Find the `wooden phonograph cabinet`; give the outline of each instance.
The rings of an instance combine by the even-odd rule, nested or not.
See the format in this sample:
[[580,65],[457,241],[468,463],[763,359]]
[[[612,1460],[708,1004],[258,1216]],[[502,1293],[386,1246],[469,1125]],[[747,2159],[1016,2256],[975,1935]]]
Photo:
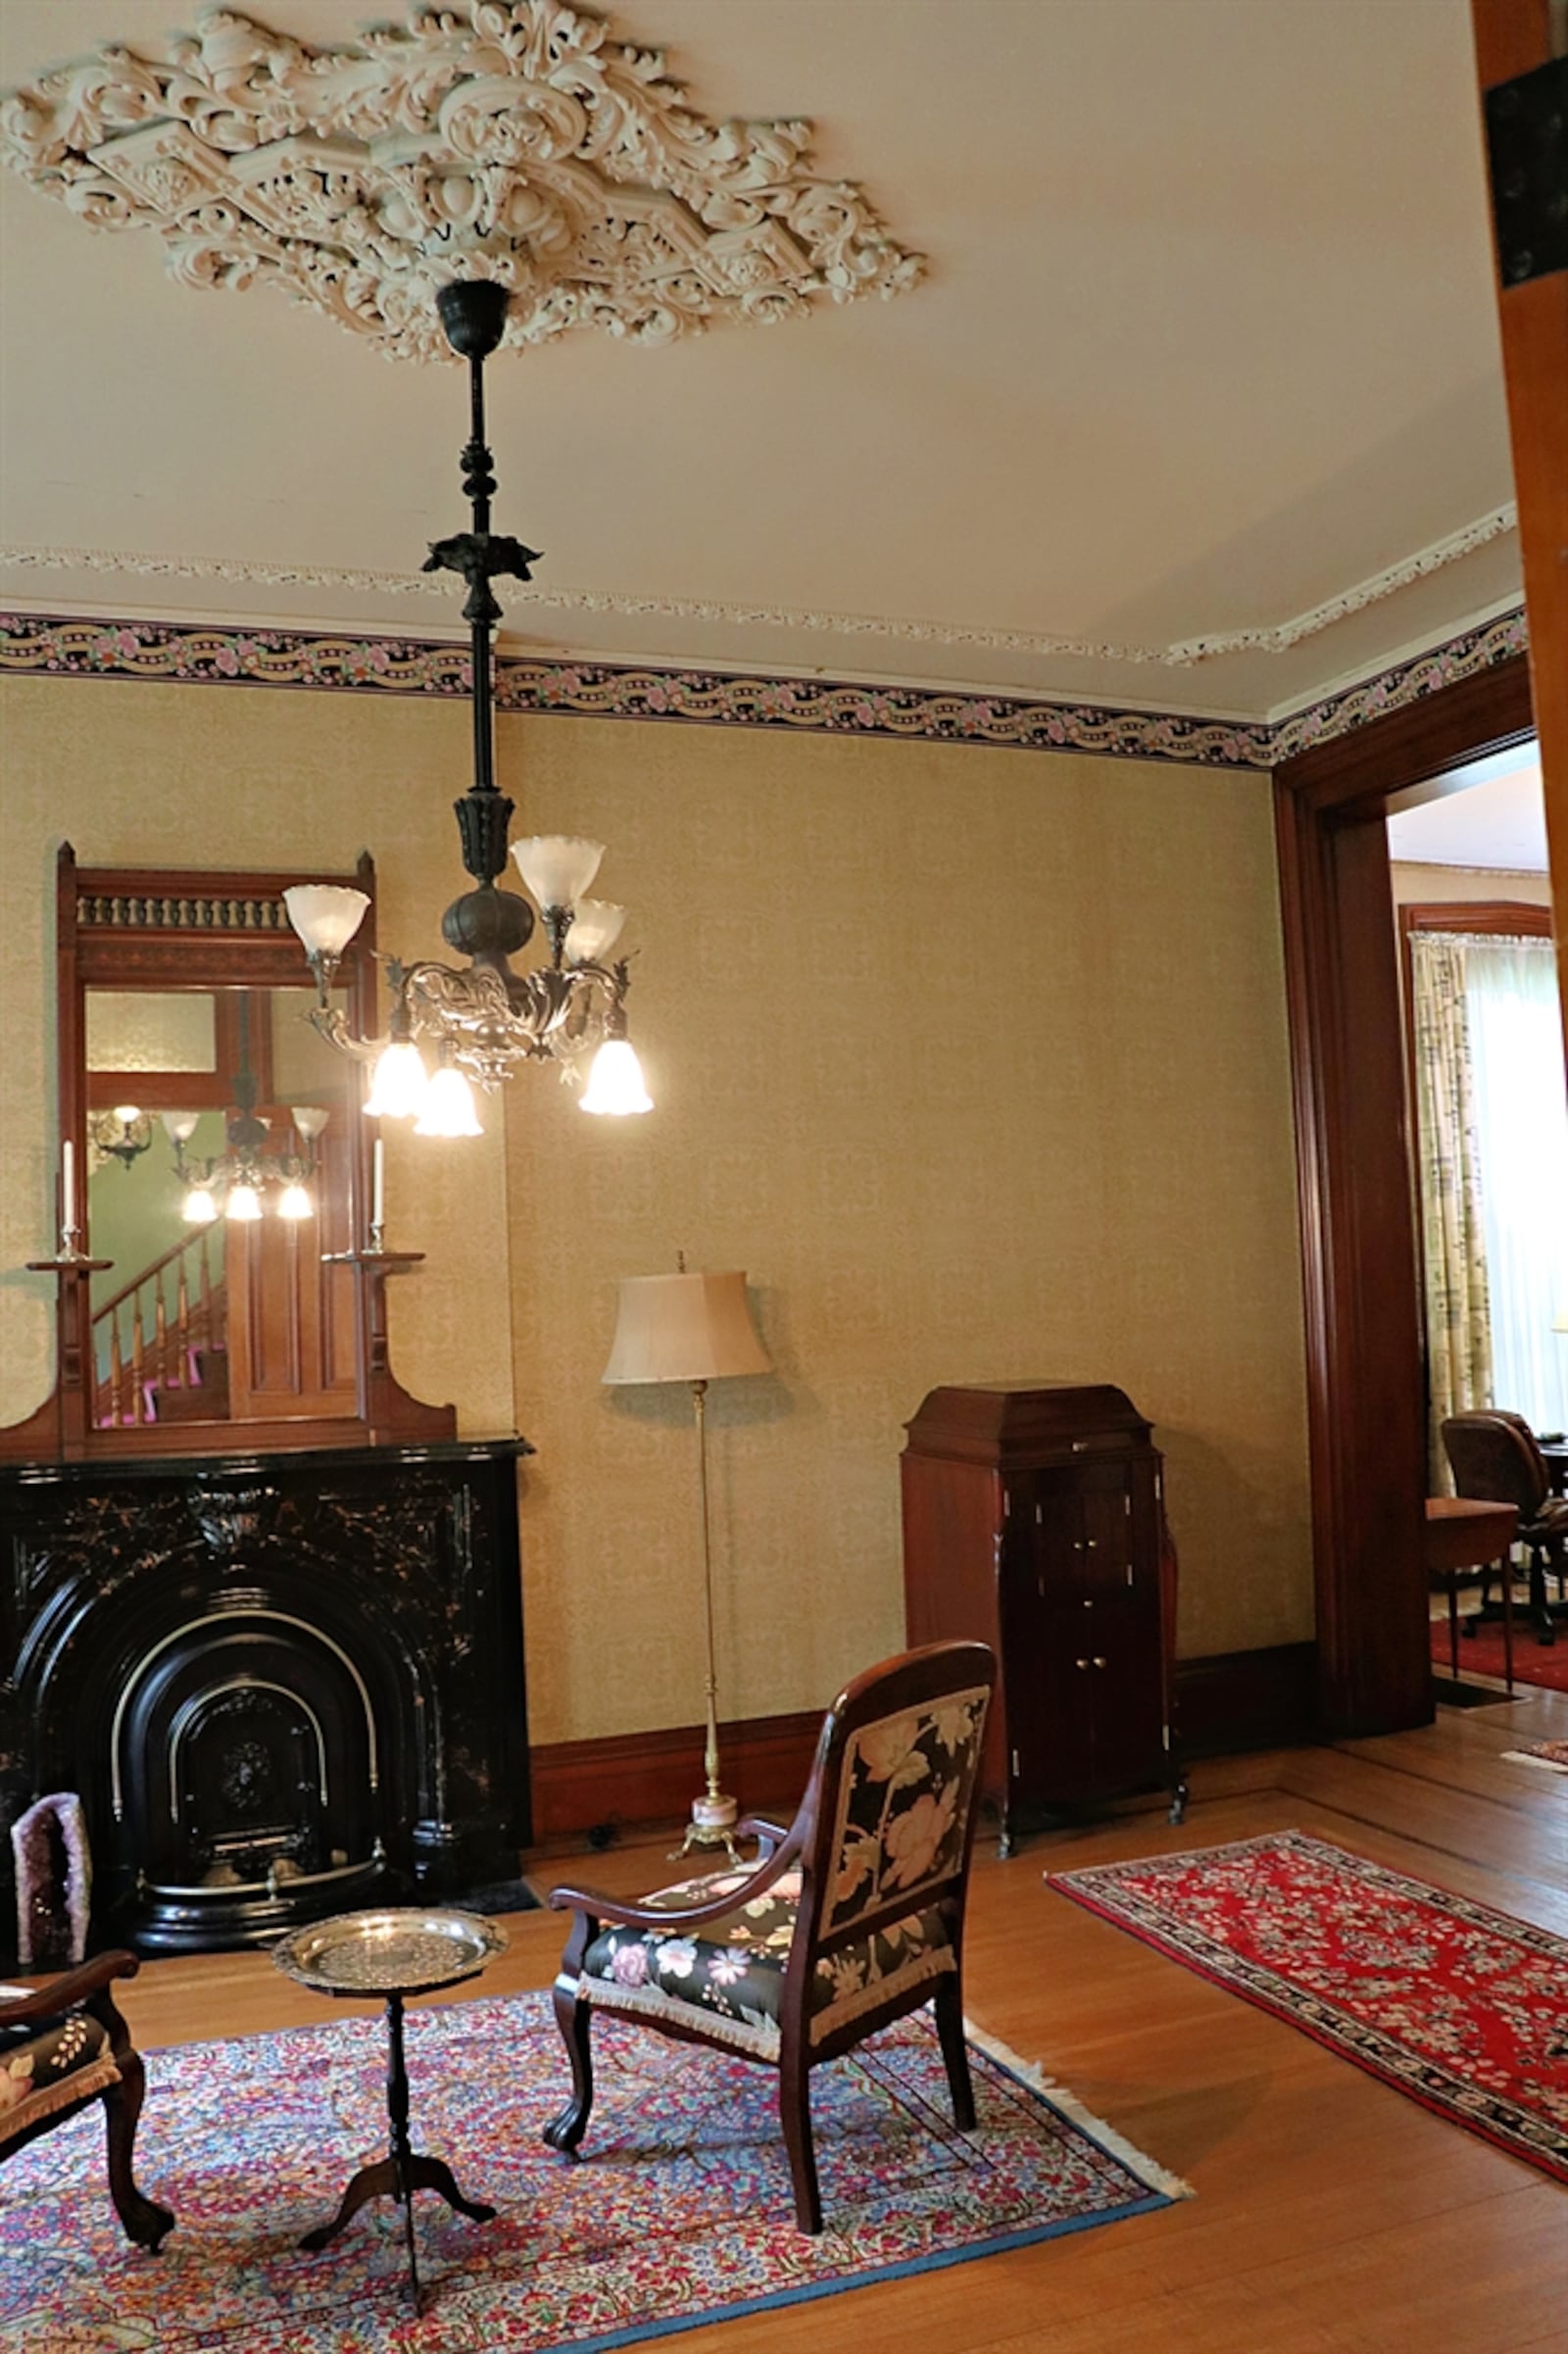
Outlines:
[[1147,1423],[1121,1390],[1108,1385],[934,1389],[909,1424],[902,1464],[906,1637],[911,1645],[952,1638],[979,1638],[997,1651],[1001,1674],[984,1767],[984,1796],[999,1809],[1004,1855],[1029,1820],[1163,1783],[1172,1792],[1171,1820],[1180,1820],[1186,1800],[1173,1725],[1175,1559],[1164,1522],[1161,1458]]

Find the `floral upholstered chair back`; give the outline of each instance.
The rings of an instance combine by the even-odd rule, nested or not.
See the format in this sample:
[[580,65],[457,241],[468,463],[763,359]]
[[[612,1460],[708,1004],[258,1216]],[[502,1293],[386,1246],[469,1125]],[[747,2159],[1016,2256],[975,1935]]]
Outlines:
[[815,2035],[873,2008],[943,1967],[958,1935],[995,1664],[991,1651],[979,1643],[947,1643],[919,1652],[852,1686],[823,1733],[813,1862],[800,1925],[817,1976]]

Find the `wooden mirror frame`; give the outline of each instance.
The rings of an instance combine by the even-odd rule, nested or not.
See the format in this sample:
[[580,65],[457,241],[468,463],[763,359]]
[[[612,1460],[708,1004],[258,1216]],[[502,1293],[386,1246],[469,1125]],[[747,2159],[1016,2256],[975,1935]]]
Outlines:
[[[350,1024],[361,1037],[373,1033],[376,1007],[374,867],[367,853],[350,876],[258,872],[78,868],[70,843],[57,856],[58,1139],[74,1141],[80,1197],[85,1198],[90,1083],[85,1067],[85,1001],[87,989],[300,988],[307,977],[304,954],[281,904],[284,887],[303,879],[340,883],[364,891],[371,903],[339,966],[335,986],[348,992]],[[388,1358],[384,1285],[387,1277],[416,1265],[422,1253],[372,1252],[363,1245],[347,1254],[355,1283],[355,1414],[97,1426],[88,1286],[98,1260],[53,1258],[28,1263],[57,1279],[57,1367],[54,1393],[25,1421],[0,1430],[0,1460],[74,1460],[104,1457],[156,1457],[423,1443],[456,1437],[456,1409],[416,1400],[396,1382]],[[369,1125],[357,1117],[348,1161],[349,1232],[358,1239],[367,1236],[371,1161]]]

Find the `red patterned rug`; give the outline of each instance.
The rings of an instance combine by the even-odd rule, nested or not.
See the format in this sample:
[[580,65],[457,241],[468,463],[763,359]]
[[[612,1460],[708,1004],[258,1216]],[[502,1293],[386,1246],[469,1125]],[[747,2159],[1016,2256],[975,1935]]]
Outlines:
[[[1530,1684],[1568,1692],[1568,1625],[1560,1626],[1556,1642],[1549,1645],[1539,1643],[1522,1607],[1515,1612],[1513,1650],[1514,1684]],[[1465,1621],[1461,1619],[1458,1651],[1460,1678],[1472,1673],[1502,1681],[1506,1670],[1501,1626],[1489,1620],[1473,1634],[1465,1633]],[[1432,1620],[1430,1648],[1433,1662],[1443,1676],[1451,1674],[1448,1625],[1446,1617]]]
[[1568,1939],[1293,1831],[1212,1848],[1046,1875],[1062,1893],[1235,1993],[1275,2014],[1436,2112],[1561,2181],[1568,2182]]
[[772,2071],[600,2018],[594,2035],[598,2095],[580,2162],[568,2164],[539,2140],[569,2081],[546,1994],[413,2009],[407,2027],[415,2144],[448,2159],[466,2192],[499,2210],[479,2225],[419,2193],[415,2216],[426,2310],[411,2315],[400,2211],[378,2198],[322,2252],[302,2252],[300,2234],[330,2218],[347,2175],[385,2148],[385,2029],[370,2017],[151,2053],[135,2171],[144,2190],[173,2208],[177,2225],[155,2259],[121,2237],[106,2189],[101,2115],[88,2111],[10,2156],[0,2175],[0,2348],[11,2354],[585,2354],[1033,2243],[1163,2207],[1187,2189],[986,2039],[970,2037],[978,2127],[956,2132],[930,2014],[915,2014],[812,2074],[812,2110],[827,2230],[809,2239],[796,2231]]

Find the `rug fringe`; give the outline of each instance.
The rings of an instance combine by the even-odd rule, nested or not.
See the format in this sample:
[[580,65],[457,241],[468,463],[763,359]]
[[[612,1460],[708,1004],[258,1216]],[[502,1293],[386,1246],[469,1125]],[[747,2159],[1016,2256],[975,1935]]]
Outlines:
[[1026,2061],[1009,2046],[966,2018],[964,2024],[965,2038],[1035,2091],[1043,2095],[1075,2126],[1087,2133],[1149,2187],[1174,2200],[1189,2199],[1198,2195],[1193,2185],[1144,2153],[1105,2121],[1091,2112],[1068,2087],[1046,2075],[1039,2064]]
[[1504,1751],[1499,1754],[1502,1761],[1517,1762],[1539,1769],[1559,1774],[1568,1774],[1568,1763],[1538,1756],[1526,1751]]

